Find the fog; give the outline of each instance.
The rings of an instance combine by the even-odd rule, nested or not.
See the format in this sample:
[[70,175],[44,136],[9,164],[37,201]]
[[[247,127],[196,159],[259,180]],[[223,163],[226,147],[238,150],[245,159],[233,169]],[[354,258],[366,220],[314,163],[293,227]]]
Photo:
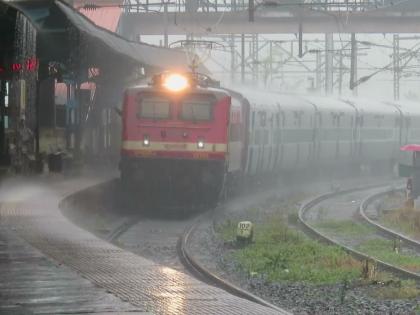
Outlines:
[[[245,82],[241,81],[240,55],[241,49],[239,36],[235,42],[235,74],[231,74],[231,61],[230,38],[225,36],[200,37],[199,39],[211,41],[219,45],[214,50],[196,49],[195,53],[200,56],[200,61],[211,71],[212,75],[224,84],[244,84],[250,86],[282,92],[325,95],[325,34],[304,34],[303,56],[299,58],[297,38],[294,34],[273,35],[267,34],[259,34],[258,39],[259,47],[264,47],[259,50],[257,59],[251,55],[251,43],[247,39],[245,53],[247,59],[245,70]],[[356,91],[350,89],[350,34],[334,34],[334,71],[333,78],[334,84],[333,95],[355,96],[354,95],[390,100],[394,98],[393,91],[393,34],[356,34],[358,52],[357,63],[358,63],[357,78],[371,75],[376,72],[369,80],[357,86]],[[417,100],[420,96],[417,88],[419,80],[418,63],[418,56],[419,44],[415,38],[416,34],[402,34],[399,41],[401,58],[400,63],[401,70],[400,83],[400,99],[406,99]],[[142,36],[140,40],[152,44],[159,45],[163,42],[160,37],[154,36]],[[318,67],[321,87],[317,88],[316,61],[316,50],[321,53],[321,63]],[[252,68],[259,63],[259,68],[257,78],[252,76]],[[170,42],[175,42],[185,38],[178,36],[169,36]],[[342,68],[342,82],[341,95],[339,91],[339,84],[340,68]],[[270,51],[268,44],[271,40],[277,42]],[[269,71],[270,64],[277,70]]]

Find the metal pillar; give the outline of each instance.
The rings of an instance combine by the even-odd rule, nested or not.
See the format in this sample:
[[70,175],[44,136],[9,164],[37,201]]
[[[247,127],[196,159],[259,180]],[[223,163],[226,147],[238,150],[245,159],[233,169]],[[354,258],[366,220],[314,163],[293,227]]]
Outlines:
[[396,34],[393,37],[393,88],[394,100],[399,100],[400,96],[400,80],[401,76],[400,61],[399,36],[400,35]]
[[302,24],[300,21],[299,26],[299,32],[298,36],[299,44],[299,58],[302,58],[303,56],[303,37]]
[[332,33],[328,33],[326,34],[325,35],[325,91],[326,95],[328,95],[332,94],[333,90],[333,52],[334,48],[333,35]]
[[357,44],[356,37],[355,33],[351,33],[351,56],[350,83],[350,87],[354,87],[353,88],[353,95],[357,97],[358,92],[357,87],[352,85],[357,81],[358,74],[357,76],[357,66],[358,68],[357,61],[357,53],[358,55],[357,48]]
[[34,132],[35,140],[35,153],[36,159],[40,159],[40,123],[40,90],[40,80],[39,78],[36,82],[36,87],[35,114],[35,128]]
[[164,7],[164,47],[168,47],[169,46],[168,41],[168,3],[166,1],[163,3]]
[[[270,80],[270,86],[273,82],[273,58],[274,60],[273,53],[273,45],[271,41],[270,40],[269,47],[269,73],[268,73]],[[267,81],[269,80],[265,80]],[[267,86],[267,82],[266,83]]]
[[321,51],[318,50],[315,52],[316,56],[316,88],[319,93],[322,89],[322,68],[321,70],[322,64],[322,60]]
[[256,34],[252,36],[252,42],[251,47],[253,59],[252,75],[254,84],[255,83],[258,83],[259,77],[259,41],[258,34]]
[[241,34],[241,83],[245,83],[245,34]]
[[340,51],[339,60],[339,76],[338,80],[339,90],[339,95],[343,94],[342,93],[342,87],[344,71],[343,66],[344,68],[343,59],[343,55],[342,51]]
[[235,36],[236,35],[232,34],[230,40],[231,56],[230,73],[230,77],[231,83],[234,83],[235,79],[235,70],[236,66],[235,53]]
[[249,0],[249,8],[248,6],[249,12],[249,22],[254,22],[254,10],[255,12],[254,4],[254,0]]
[[7,95],[6,86],[6,81],[2,80],[0,80],[0,118],[1,116],[0,125],[0,155],[1,161],[0,161],[2,164],[6,161],[6,157],[8,152],[7,142],[5,138],[5,114],[6,116],[5,110],[6,112],[5,105],[6,107],[5,100],[5,96]]

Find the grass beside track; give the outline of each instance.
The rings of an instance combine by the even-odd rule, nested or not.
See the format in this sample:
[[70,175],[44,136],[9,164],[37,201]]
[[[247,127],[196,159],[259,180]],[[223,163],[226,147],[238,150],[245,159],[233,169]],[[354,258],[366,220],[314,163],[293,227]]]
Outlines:
[[[256,275],[263,275],[268,281],[302,281],[317,284],[337,283],[345,280],[350,281],[359,277],[361,273],[361,267],[360,263],[347,254],[341,248],[334,246],[324,245],[316,241],[307,238],[304,234],[289,227],[280,219],[273,217],[266,223],[259,224],[255,229],[254,242],[247,246],[238,248],[231,253],[233,259],[241,269],[251,276]],[[236,225],[228,221],[217,228],[220,237],[226,242],[235,242]]]
[[339,233],[340,235],[344,235],[353,237],[358,236],[362,236],[366,234],[374,231],[374,229],[368,225],[357,223],[353,221],[349,220],[327,220],[319,223],[315,225],[316,228],[328,231],[329,232],[335,234]]
[[390,228],[403,233],[411,237],[415,238],[420,239],[420,214],[417,210],[401,208],[396,210],[390,211],[386,213],[380,217],[380,223]]
[[396,283],[395,285],[384,286],[375,290],[373,296],[377,298],[389,300],[398,299],[402,300],[403,299],[413,299],[417,298],[420,294],[420,290],[418,286],[415,281],[411,280],[405,280]]
[[408,253],[397,253],[394,249],[394,243],[392,240],[382,239],[370,239],[372,240],[367,240],[357,246],[356,249],[360,251],[378,259],[389,263],[409,270],[415,272],[420,272],[420,256],[411,255]]
[[383,261],[409,270],[415,272],[420,272],[420,257],[406,252],[402,253],[397,253],[395,250],[395,246],[394,241],[375,237],[374,234],[370,234],[374,237],[368,238],[369,233],[374,233],[375,229],[362,223],[358,223],[350,220],[345,220],[341,221],[323,221],[315,226],[333,235],[349,237],[358,242],[355,249],[370,256]]

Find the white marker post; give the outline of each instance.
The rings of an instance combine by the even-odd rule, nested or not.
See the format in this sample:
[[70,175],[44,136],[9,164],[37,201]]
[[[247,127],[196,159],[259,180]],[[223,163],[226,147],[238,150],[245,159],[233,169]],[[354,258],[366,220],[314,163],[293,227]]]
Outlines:
[[237,233],[236,238],[238,243],[247,244],[251,243],[253,238],[254,227],[252,222],[248,221],[243,221],[238,223],[237,229]]

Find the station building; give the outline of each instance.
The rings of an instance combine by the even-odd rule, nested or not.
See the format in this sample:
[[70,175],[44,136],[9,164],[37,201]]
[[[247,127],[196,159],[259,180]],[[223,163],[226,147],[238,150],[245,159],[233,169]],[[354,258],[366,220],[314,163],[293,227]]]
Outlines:
[[46,155],[64,152],[70,161],[77,163],[86,159],[117,160],[119,152],[119,118],[115,109],[121,106],[123,90],[126,86],[137,83],[150,74],[165,69],[177,69],[188,70],[187,58],[182,52],[126,40],[115,33],[121,12],[117,5],[120,1],[109,1],[108,6],[95,11],[83,8],[84,1],[63,1],[39,0],[37,1],[0,1],[0,121],[0,163],[4,169],[12,165],[17,171],[41,170]]

